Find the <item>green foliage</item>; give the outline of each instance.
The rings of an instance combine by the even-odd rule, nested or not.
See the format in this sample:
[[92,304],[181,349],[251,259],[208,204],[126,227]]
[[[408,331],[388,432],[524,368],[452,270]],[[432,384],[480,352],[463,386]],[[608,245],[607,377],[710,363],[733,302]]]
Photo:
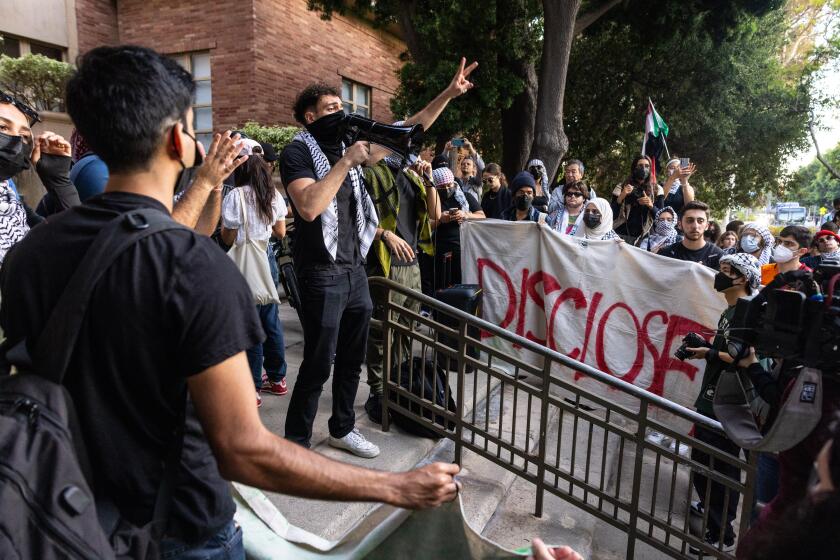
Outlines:
[[19,58],[14,58],[4,55],[0,55],[0,87],[9,93],[25,101],[30,105],[39,110],[55,110],[60,109],[63,103],[64,87],[74,68],[70,64],[48,58],[42,55],[29,54]]
[[[840,197],[840,180],[834,178],[821,162],[815,159],[812,162],[796,171],[788,184],[789,189],[788,199],[799,201],[803,206],[824,206],[830,209],[833,198]],[[840,169],[840,143],[822,155],[835,170]]]
[[575,42],[570,63],[566,100],[567,132],[570,139],[569,156],[584,160],[589,169],[597,170],[596,184],[604,195],[626,176],[631,158],[640,152],[646,103],[649,96],[672,130],[667,140],[671,155],[690,157],[699,168],[691,183],[698,189],[698,197],[717,211],[734,206],[755,204],[764,192],[780,192],[783,160],[807,145],[807,116],[812,104],[810,85],[815,67],[784,68],[778,56],[785,41],[785,15],[778,9],[759,16],[742,13],[724,33],[709,24],[707,13],[698,13],[689,18],[680,3],[671,3],[637,21],[621,12],[600,21]]
[[254,122],[248,122],[240,129],[244,132],[251,138],[257,141],[270,144],[274,147],[278,154],[291,142],[296,133],[300,131],[299,127],[289,126],[264,126]]

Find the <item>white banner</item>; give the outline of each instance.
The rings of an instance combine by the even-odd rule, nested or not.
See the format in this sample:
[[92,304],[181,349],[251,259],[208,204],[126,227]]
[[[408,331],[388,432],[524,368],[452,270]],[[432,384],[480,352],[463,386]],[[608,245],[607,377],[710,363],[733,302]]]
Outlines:
[[[700,264],[669,259],[611,240],[588,241],[559,234],[535,223],[487,220],[464,223],[461,228],[463,282],[482,285],[483,293],[483,318],[506,329],[692,409],[699,391],[705,362],[696,360],[683,362],[673,357],[685,334],[692,331],[710,337],[727,303],[713,288],[714,271]],[[590,392],[622,403],[621,394],[585,376],[558,365],[559,374]],[[507,352],[519,353],[522,359],[534,359],[533,354],[514,348],[494,336],[485,341]],[[629,399],[621,404],[636,403]]]

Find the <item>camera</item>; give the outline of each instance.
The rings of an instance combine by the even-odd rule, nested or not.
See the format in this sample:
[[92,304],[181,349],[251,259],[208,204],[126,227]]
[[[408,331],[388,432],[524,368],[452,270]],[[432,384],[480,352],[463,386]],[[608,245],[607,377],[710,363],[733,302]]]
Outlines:
[[710,348],[711,346],[708,341],[698,334],[690,331],[683,339],[681,346],[675,351],[674,356],[681,361],[685,361],[693,356],[693,353],[687,350],[687,348],[699,348],[703,347]]
[[840,263],[821,264],[814,272],[793,271],[779,275],[753,298],[738,300],[729,331],[727,352],[736,361],[748,356],[750,347],[754,347],[757,354],[779,360],[791,360],[798,364],[827,372],[837,372],[840,364],[840,293],[835,293],[840,276]]

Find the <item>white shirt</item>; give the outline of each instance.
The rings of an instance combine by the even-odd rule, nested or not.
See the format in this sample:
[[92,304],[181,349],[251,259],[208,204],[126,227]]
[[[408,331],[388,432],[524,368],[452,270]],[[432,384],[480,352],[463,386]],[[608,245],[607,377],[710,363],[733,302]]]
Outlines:
[[224,228],[237,231],[235,244],[240,245],[245,242],[245,234],[241,227],[243,218],[240,200],[240,190],[246,202],[248,233],[249,238],[259,241],[268,240],[272,234],[272,228],[275,223],[286,218],[287,210],[286,204],[281,194],[275,190],[272,202],[272,223],[265,223],[258,214],[253,193],[250,186],[246,185],[232,189],[225,198],[222,205],[222,224]]

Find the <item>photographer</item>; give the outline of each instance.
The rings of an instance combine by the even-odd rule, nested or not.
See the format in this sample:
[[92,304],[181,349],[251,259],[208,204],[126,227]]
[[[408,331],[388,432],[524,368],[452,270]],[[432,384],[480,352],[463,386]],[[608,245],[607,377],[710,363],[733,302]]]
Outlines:
[[[715,390],[720,374],[728,368],[734,367],[732,358],[726,352],[728,332],[738,299],[748,297],[760,287],[760,271],[757,260],[750,255],[741,253],[721,257],[720,270],[714,277],[714,288],[726,298],[727,308],[721,315],[715,337],[710,347],[687,347],[693,358],[705,358],[707,363],[704,371],[700,393],[695,403],[696,411],[715,420],[713,405]],[[729,551],[734,550],[735,534],[732,525],[737,513],[739,494],[733,491],[728,491],[728,504],[725,504],[727,488],[698,472],[693,476],[693,485],[701,501],[691,504],[691,511],[702,517],[708,509],[708,523],[705,541],[716,548],[723,532],[722,550]],[[740,454],[741,449],[724,435],[696,424],[694,430],[695,437],[708,445],[735,456]],[[695,448],[691,453],[692,460],[711,467],[715,471],[732,480],[740,480],[740,469],[719,461],[715,461],[706,453]],[[711,485],[709,491],[710,500],[707,505],[703,500],[707,493],[707,485]],[[726,510],[726,518],[722,517]]]
[[634,244],[638,238],[648,233],[652,226],[656,210],[663,207],[664,196],[661,187],[652,180],[651,173],[651,160],[646,156],[638,156],[633,160],[630,170],[631,174],[623,185],[617,186],[613,192],[611,203],[614,216],[613,228],[627,243]]

